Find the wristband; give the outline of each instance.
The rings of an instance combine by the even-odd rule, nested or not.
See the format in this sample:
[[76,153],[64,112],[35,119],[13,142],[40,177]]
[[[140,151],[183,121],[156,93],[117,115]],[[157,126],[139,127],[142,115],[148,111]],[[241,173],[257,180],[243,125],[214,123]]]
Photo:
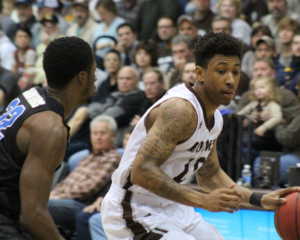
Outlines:
[[250,197],[249,203],[254,206],[262,207],[261,202],[261,198],[262,200],[263,195],[255,193],[252,193]]

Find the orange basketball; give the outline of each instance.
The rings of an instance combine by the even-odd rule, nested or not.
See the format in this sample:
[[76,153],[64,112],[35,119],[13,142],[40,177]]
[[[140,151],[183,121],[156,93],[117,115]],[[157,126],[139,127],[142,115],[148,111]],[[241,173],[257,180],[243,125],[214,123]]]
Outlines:
[[275,225],[277,232],[282,239],[285,240],[295,240],[300,239],[300,192],[294,192],[285,196],[286,200],[287,200],[285,204],[281,205],[280,205],[276,208],[274,220],[275,221]]

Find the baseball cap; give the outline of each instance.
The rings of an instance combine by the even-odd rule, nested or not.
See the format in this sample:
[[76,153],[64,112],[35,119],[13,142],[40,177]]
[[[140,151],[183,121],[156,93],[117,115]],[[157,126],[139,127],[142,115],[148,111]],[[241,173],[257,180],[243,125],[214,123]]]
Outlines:
[[265,43],[266,44],[273,49],[275,49],[275,45],[274,40],[270,37],[266,35],[262,36],[258,41],[257,40],[256,47],[261,43]]
[[15,0],[15,5],[23,4],[26,5],[32,5],[32,1],[30,0],[17,0],[16,2]]
[[60,4],[59,5],[59,0],[37,0],[36,5],[37,3],[38,8],[58,8]]
[[179,26],[185,21],[187,21],[191,23],[195,26],[196,26],[196,22],[194,18],[192,16],[188,15],[184,15],[180,16],[177,22],[177,26]]
[[88,8],[89,4],[89,0],[73,0],[73,4],[72,5],[73,7],[78,6],[82,6],[86,8]]
[[48,27],[58,24],[58,18],[54,15],[50,13],[47,13],[40,22],[42,24],[46,26],[50,26]]

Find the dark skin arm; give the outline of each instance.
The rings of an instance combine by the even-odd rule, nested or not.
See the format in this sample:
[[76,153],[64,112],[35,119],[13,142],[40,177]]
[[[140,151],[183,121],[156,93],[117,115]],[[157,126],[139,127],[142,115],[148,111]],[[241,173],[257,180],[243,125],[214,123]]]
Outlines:
[[[216,191],[225,187],[232,186],[239,194],[243,196],[242,200],[242,204],[246,206],[251,206],[249,202],[250,197],[253,192],[246,188],[236,185],[229,177],[220,167],[216,149],[216,141],[211,152],[204,163],[202,167],[198,170],[196,175],[199,186],[203,188],[203,190],[212,193]],[[294,191],[300,191],[300,187],[292,187],[294,188],[281,189],[262,196],[261,203],[263,208],[268,209],[275,209],[279,205],[285,203],[286,201],[283,196]],[[213,201],[217,200],[215,198]]]
[[[160,196],[176,202],[190,206],[206,209],[210,211],[222,211],[233,212],[233,209],[237,210],[242,196],[237,194],[236,190],[229,188],[222,188],[208,194],[198,192],[175,182],[171,177],[164,173],[160,167],[172,154],[177,144],[183,142],[191,137],[197,126],[197,115],[192,105],[187,101],[177,98],[172,98],[163,103],[149,114],[149,124],[147,125],[148,133],[141,146],[133,163],[131,173],[131,179],[132,183],[140,186]],[[218,205],[211,205],[212,198],[219,198]]]
[[21,213],[20,218],[22,226],[29,232],[33,239],[54,240],[63,239],[60,235],[52,219],[47,206],[49,198],[49,194],[51,189],[55,170],[60,164],[65,153],[67,141],[67,131],[63,124],[61,117],[52,111],[46,111],[32,115],[25,121],[17,136],[17,144],[22,152],[27,153],[27,157],[22,168],[20,180]]

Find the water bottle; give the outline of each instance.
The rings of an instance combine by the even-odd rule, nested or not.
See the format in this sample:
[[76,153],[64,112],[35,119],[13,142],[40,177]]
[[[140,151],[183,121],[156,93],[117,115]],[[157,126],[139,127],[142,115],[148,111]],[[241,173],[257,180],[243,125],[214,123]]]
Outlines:
[[245,164],[241,174],[243,179],[243,186],[246,187],[251,187],[251,176],[252,178],[251,166],[249,164]]

